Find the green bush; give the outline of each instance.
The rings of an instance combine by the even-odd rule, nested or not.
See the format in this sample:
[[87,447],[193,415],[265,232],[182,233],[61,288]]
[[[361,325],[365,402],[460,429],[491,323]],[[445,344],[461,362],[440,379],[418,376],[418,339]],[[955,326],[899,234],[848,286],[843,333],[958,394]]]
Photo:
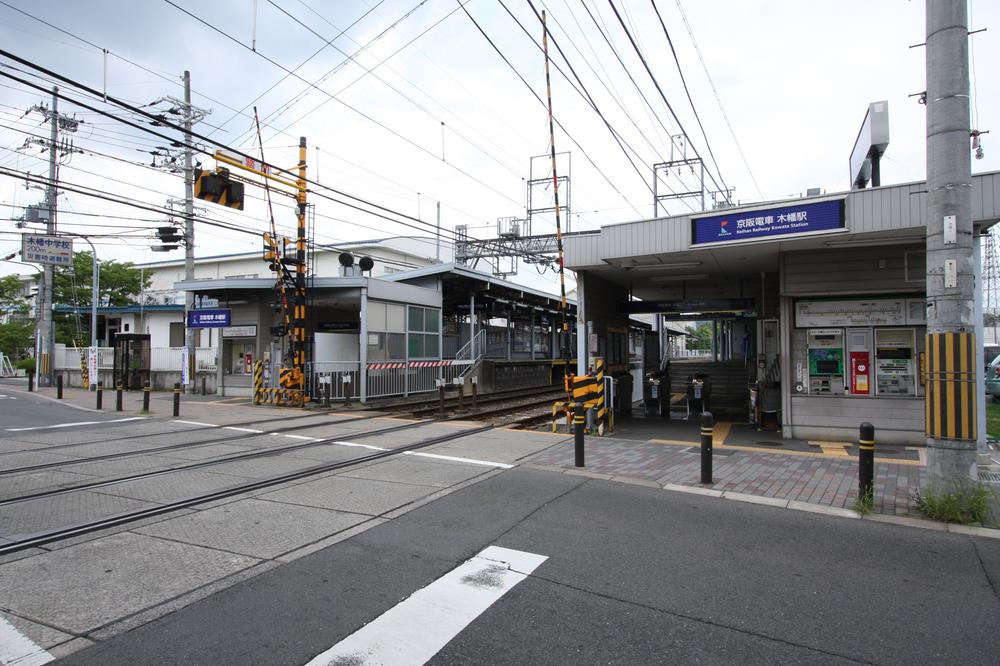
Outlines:
[[35,358],[26,358],[17,361],[13,363],[15,368],[24,370],[29,372],[33,372],[35,368]]
[[864,494],[856,497],[853,504],[853,510],[861,516],[866,516],[871,514],[874,510],[874,487],[867,490]]
[[935,489],[928,488],[924,493],[917,496],[917,505],[919,510],[925,517],[949,523],[972,524],[985,524],[990,518],[991,507],[994,499],[994,491],[985,485],[970,482],[955,487],[951,492],[939,492]]

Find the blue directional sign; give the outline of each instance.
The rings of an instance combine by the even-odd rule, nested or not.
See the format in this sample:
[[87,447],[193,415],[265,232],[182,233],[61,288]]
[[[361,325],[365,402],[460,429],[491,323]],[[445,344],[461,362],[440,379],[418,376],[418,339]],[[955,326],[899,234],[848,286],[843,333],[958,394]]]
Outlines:
[[732,211],[724,214],[692,219],[692,245],[712,243],[735,242],[771,236],[789,236],[840,229],[845,227],[844,199],[794,204],[763,210],[743,211]]
[[231,326],[231,310],[227,309],[203,309],[189,311],[187,325],[190,328],[222,328]]

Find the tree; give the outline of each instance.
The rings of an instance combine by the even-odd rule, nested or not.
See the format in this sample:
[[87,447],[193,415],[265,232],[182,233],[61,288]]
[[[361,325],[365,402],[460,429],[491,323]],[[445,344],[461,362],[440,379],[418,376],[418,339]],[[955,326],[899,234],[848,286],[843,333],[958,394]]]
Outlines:
[[16,275],[11,275],[0,278],[0,323],[0,349],[4,354],[16,359],[25,355],[33,346],[34,323],[30,315],[28,306],[24,296],[22,279]]
[[689,350],[707,350],[711,349],[712,331],[712,326],[711,322],[699,322],[694,329],[690,331],[686,346]]
[[[120,262],[113,260],[99,261],[98,305],[123,306],[137,303],[141,292],[151,284],[151,276],[145,275],[130,262]],[[88,311],[92,303],[92,252],[74,252],[72,267],[58,267],[54,269],[53,302],[58,305],[66,305]],[[84,333],[89,327],[89,314],[70,314],[57,317],[56,326],[56,341],[68,344],[78,343],[83,344],[89,343],[89,334]]]

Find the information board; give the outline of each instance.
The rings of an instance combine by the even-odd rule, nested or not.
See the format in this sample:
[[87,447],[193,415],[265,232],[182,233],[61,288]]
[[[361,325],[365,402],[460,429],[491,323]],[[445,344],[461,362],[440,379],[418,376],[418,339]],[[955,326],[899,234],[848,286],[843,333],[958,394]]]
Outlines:
[[845,227],[844,199],[838,199],[818,202],[793,204],[767,209],[747,211],[732,211],[722,214],[692,219],[692,245],[737,242],[775,236],[790,236],[837,230]]
[[187,326],[190,328],[222,328],[229,327],[231,323],[231,310],[225,309],[203,309],[201,310],[192,310],[188,312],[188,321]]
[[872,326],[921,325],[926,323],[924,299],[883,299],[873,298],[868,299],[797,301],[795,305],[795,326],[801,328],[844,326]]
[[67,266],[72,265],[73,250],[71,240],[62,237],[54,236],[23,234],[21,255],[24,262]]

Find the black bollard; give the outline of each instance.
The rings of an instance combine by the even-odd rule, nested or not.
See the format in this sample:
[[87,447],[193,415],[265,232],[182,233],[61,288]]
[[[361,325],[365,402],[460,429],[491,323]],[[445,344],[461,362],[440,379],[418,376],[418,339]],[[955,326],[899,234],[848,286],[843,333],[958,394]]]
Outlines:
[[150,405],[150,384],[148,381],[144,383],[143,389],[143,405],[142,409],[143,413],[148,413]]
[[586,425],[586,410],[583,402],[578,402],[574,404],[574,434],[575,456],[575,467],[585,467],[584,433]]
[[458,410],[464,410],[464,381],[460,382],[462,383],[458,383]]
[[34,392],[34,371],[32,370],[27,374],[28,384],[28,392]]
[[323,388],[323,408],[329,408],[331,403],[332,383],[332,375],[329,382],[324,383]]
[[474,409],[477,408],[478,396],[478,386],[477,377],[471,377],[472,389],[472,405]]
[[177,418],[180,414],[180,405],[181,383],[175,383],[173,393],[173,416]]
[[443,418],[445,414],[445,387],[444,380],[439,380],[439,415]]
[[350,376],[345,375],[344,382],[345,406],[350,407],[352,398],[352,384]]
[[121,384],[118,384],[116,388],[116,404],[115,411],[119,411],[119,412],[123,410],[123,388]]
[[63,398],[63,374],[58,374],[57,377],[57,398],[62,401]]
[[206,386],[207,382],[207,378],[203,375],[201,378],[201,395],[203,396],[207,395]]
[[102,410],[103,394],[103,382],[98,381],[97,385],[96,394],[96,410]]
[[863,422],[860,427],[860,434],[858,442],[859,454],[859,498],[873,497],[874,457],[875,436],[874,427],[870,422]]
[[713,468],[712,453],[714,420],[713,415],[709,412],[703,412],[701,420],[701,484],[712,484]]

